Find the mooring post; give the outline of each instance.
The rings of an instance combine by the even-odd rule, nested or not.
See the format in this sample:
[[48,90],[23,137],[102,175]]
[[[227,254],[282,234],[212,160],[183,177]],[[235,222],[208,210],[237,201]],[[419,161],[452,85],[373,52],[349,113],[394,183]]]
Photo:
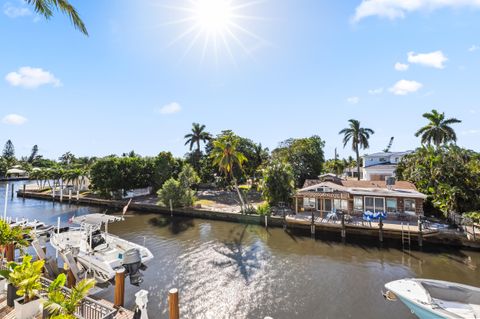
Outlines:
[[114,305],[117,307],[123,307],[124,305],[125,285],[125,268],[120,268],[122,269],[117,270],[115,277],[115,284],[114,301]]
[[68,192],[68,197],[69,203],[71,203],[72,195],[72,191],[70,188]]
[[26,184],[23,184],[23,193],[22,193],[24,200],[25,198],[26,188]]
[[178,289],[174,288],[169,290],[169,298],[168,296],[169,304],[169,319],[178,319],[180,318],[179,313],[179,302]]
[[315,233],[315,229],[314,218],[314,214],[312,210],[311,217],[311,235],[313,235],[314,237]]
[[60,202],[63,202],[63,182],[61,182],[60,187]]
[[6,256],[7,262],[9,262],[14,261],[15,249],[15,245],[12,243],[6,245]]
[[13,200],[14,196],[14,192],[15,184],[12,183],[11,186],[11,197]]
[[264,219],[265,228],[268,228],[268,215],[266,215],[265,214]]
[[418,241],[419,247],[422,247],[423,246],[423,242],[422,227],[422,223],[423,223],[421,219],[419,217],[418,222],[418,230],[419,228]]
[[76,283],[76,280],[74,275],[71,269],[69,268],[67,271],[67,287],[70,288],[74,287]]
[[382,217],[379,217],[379,240],[382,244],[383,240],[383,222]]
[[341,232],[341,236],[344,240],[346,238],[346,234],[345,219],[345,215],[346,214],[342,213],[341,223],[342,227]]
[[55,189],[56,188],[52,187],[52,201],[56,200],[55,199]]
[[169,205],[171,214],[171,218],[173,215],[173,206],[172,201],[173,200],[169,199]]
[[80,191],[78,190],[77,189],[76,198],[77,203],[79,200]]

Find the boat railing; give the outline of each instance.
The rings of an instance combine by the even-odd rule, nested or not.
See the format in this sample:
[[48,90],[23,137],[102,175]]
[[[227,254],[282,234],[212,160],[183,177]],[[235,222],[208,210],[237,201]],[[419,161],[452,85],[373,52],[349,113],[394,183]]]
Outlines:
[[[115,314],[117,311],[116,309],[107,305],[100,303],[100,302],[86,296],[81,302],[77,308],[76,307],[75,316],[79,319],[113,319]],[[52,281],[48,279],[41,277],[42,293],[46,294],[50,285]],[[63,286],[62,291],[66,297],[71,294],[71,290]]]

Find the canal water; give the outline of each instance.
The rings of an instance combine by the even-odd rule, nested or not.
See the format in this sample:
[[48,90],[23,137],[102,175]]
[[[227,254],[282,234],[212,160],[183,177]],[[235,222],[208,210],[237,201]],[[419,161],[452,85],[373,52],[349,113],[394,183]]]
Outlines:
[[[445,280],[480,286],[480,253],[454,249],[444,249],[403,252],[400,247],[380,247],[353,239],[347,239],[346,244],[334,239],[317,240],[277,228],[266,229],[259,226],[186,218],[173,218],[148,214],[135,214],[124,221],[108,226],[111,232],[128,240],[147,246],[156,257],[145,272],[144,282],[138,287],[126,285],[127,307],[134,307],[134,293],[140,289],[149,290],[149,318],[168,318],[167,307],[167,296],[169,288],[178,288],[180,293],[180,309],[182,318],[262,318],[270,316],[276,319],[307,318],[414,318],[400,302],[386,302],[380,293],[387,281],[408,277],[418,277]],[[72,215],[102,212],[102,209],[17,198],[8,197],[8,216],[35,218],[54,225],[59,216],[64,226]],[[113,301],[113,289],[109,288],[99,295]],[[0,206],[3,212],[4,184],[0,184]]]

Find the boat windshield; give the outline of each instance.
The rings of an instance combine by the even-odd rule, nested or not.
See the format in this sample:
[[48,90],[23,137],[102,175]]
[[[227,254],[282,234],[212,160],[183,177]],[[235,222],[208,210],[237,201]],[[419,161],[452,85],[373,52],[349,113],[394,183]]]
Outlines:
[[442,284],[444,283],[427,282],[423,281],[421,283],[424,288],[429,294],[432,299],[436,299],[445,301],[461,303],[470,304],[480,305],[480,290],[475,290],[469,289],[465,287],[454,285]]

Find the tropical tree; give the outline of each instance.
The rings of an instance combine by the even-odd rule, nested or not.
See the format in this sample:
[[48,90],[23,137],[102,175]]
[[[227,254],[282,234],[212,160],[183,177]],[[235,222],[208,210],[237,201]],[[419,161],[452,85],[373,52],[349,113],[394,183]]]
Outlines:
[[315,179],[321,174],[324,162],[324,152],[323,150],[325,143],[319,136],[315,135],[307,138],[289,139],[280,143],[279,147],[272,151],[272,159],[289,163],[292,168],[295,180],[295,187],[302,187],[306,179]]
[[354,119],[349,119],[349,127],[343,129],[338,133],[344,135],[343,139],[343,143],[344,149],[350,141],[352,145],[352,150],[355,151],[356,156],[357,172],[357,177],[360,181],[360,161],[359,150],[360,148],[365,149],[369,147],[369,141],[370,136],[374,134],[373,130],[369,128],[365,128],[361,127],[360,122]]
[[275,160],[270,163],[267,166],[263,171],[262,190],[262,194],[265,200],[271,205],[276,205],[280,202],[289,202],[294,191],[294,177],[292,168],[290,164]]
[[213,141],[213,148],[210,155],[214,165],[218,167],[219,171],[232,180],[240,201],[242,212],[245,212],[245,203],[238,186],[237,179],[234,173],[235,168],[236,168],[243,172],[243,165],[247,160],[244,154],[237,150],[239,142],[239,138],[231,134],[227,134]]
[[201,142],[205,143],[209,141],[211,137],[210,133],[206,132],[205,129],[205,125],[201,125],[198,123],[193,123],[192,126],[191,133],[187,134],[184,138],[186,139],[185,145],[189,145],[190,152],[193,148],[195,144],[196,148],[196,152],[200,152],[200,144]]
[[55,10],[60,11],[68,16],[75,28],[84,34],[88,36],[88,32],[84,23],[81,19],[78,13],[74,7],[70,4],[68,0],[26,0],[26,2],[34,7],[35,12],[43,16],[48,20],[52,17]]
[[456,142],[457,138],[455,131],[451,128],[450,124],[461,123],[461,121],[455,118],[445,118],[445,113],[440,113],[434,109],[429,113],[424,113],[422,116],[428,120],[429,120],[429,123],[418,130],[415,134],[416,137],[421,137],[421,143],[425,145],[429,145],[433,143],[437,147],[443,144],[450,142]]
[[446,215],[451,212],[455,212],[459,213],[480,210],[480,154],[473,151],[464,149],[454,145],[435,147],[431,145],[430,146],[418,148],[414,153],[406,155],[401,161],[397,167],[396,176],[402,180],[407,180],[415,184],[419,191],[427,195],[431,204]]
[[31,153],[27,160],[28,163],[32,164],[34,162],[38,155],[38,152],[39,150],[37,145],[34,145],[32,149]]
[[59,161],[63,164],[69,166],[67,165],[71,165],[74,162],[76,158],[74,154],[73,154],[69,151],[65,153],[60,157],[59,156]]
[[2,153],[4,158],[10,161],[11,159],[12,161],[15,157],[15,149],[13,144],[11,140],[8,140],[5,145]]
[[60,274],[50,285],[48,289],[47,299],[44,303],[44,307],[50,314],[50,319],[76,319],[75,312],[80,303],[87,297],[90,290],[94,287],[96,283],[94,279],[85,279],[77,283],[71,290],[70,294],[66,294],[63,290],[66,282],[66,274]]

